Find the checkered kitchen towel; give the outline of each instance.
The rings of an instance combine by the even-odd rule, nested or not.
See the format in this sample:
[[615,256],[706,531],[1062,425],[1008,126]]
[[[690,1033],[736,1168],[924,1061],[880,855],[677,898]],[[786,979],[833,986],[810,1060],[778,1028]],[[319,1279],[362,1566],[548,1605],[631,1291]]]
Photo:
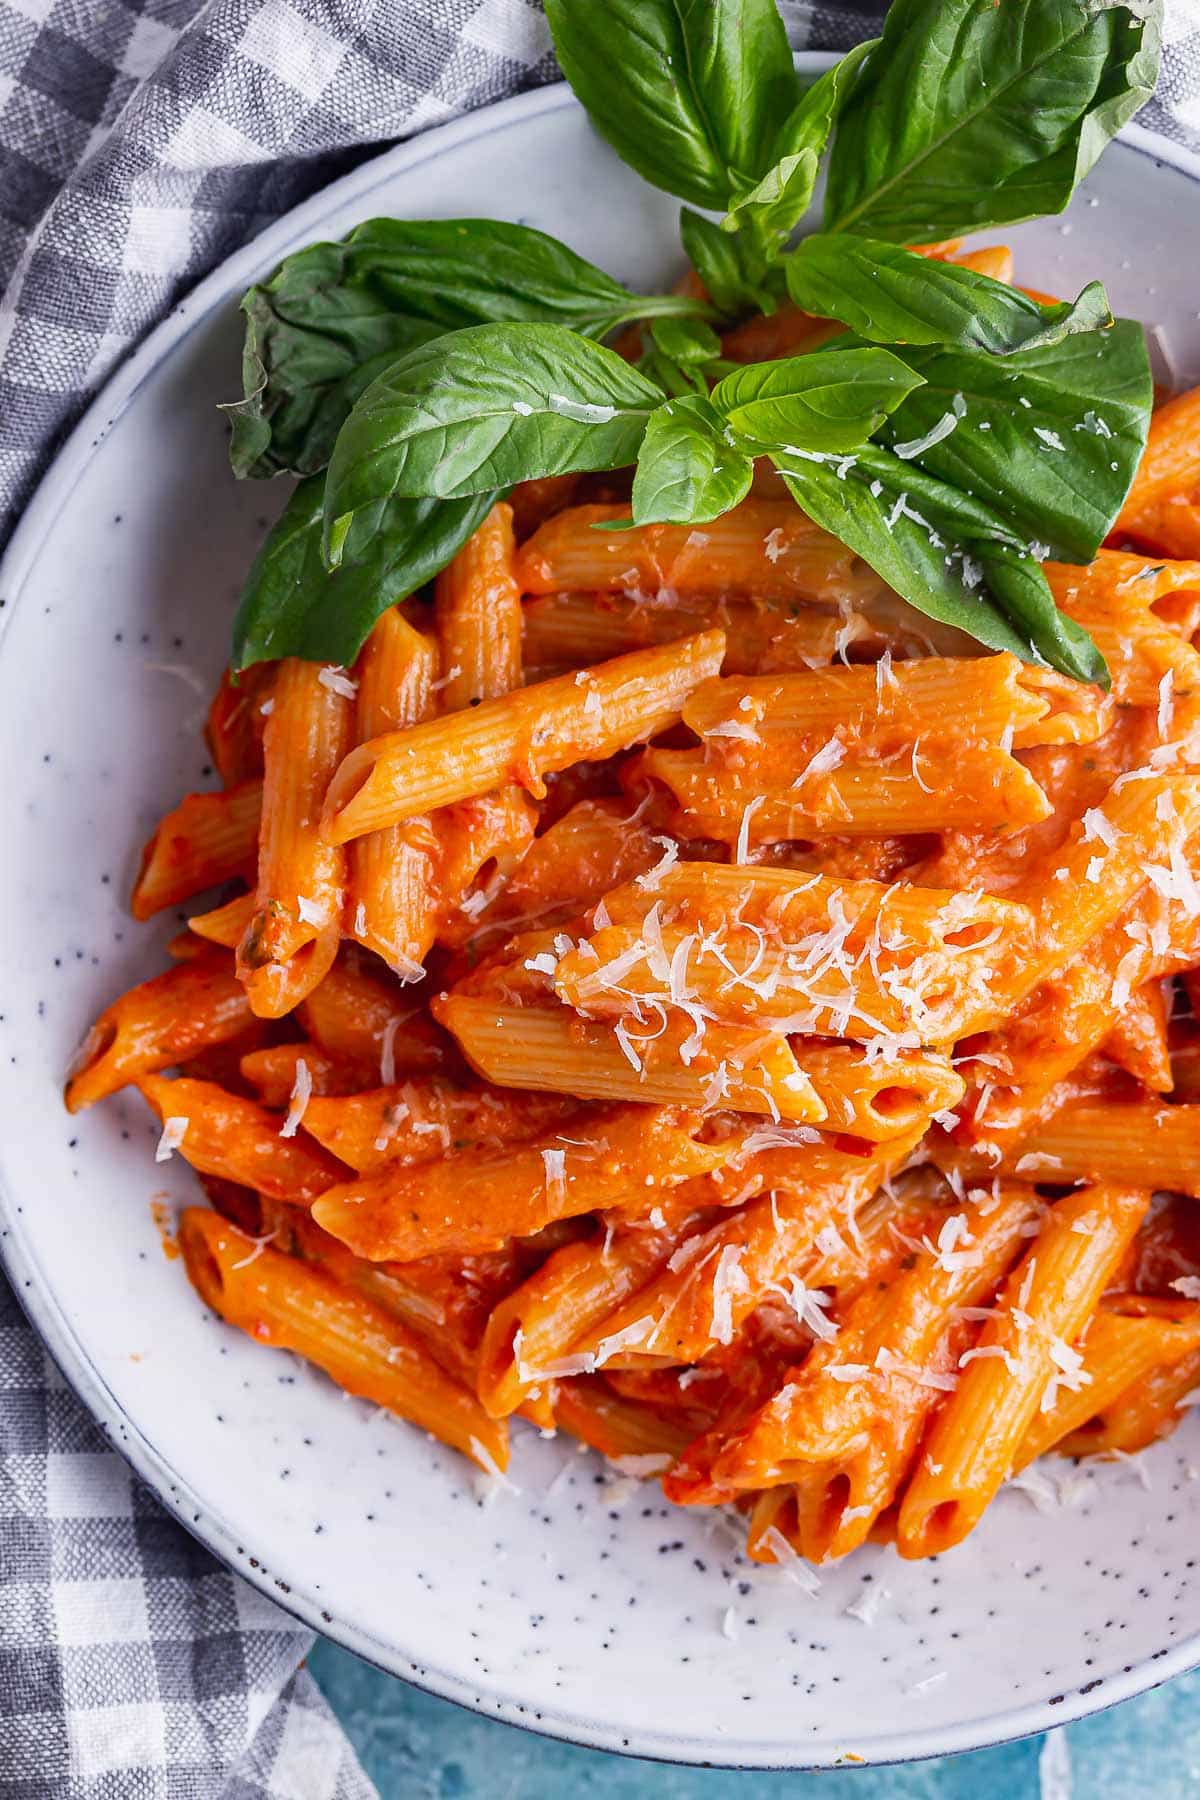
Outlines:
[[[0,0],[0,542],[8,533],[55,446],[107,373],[197,278],[276,216],[379,145],[555,75],[547,34],[536,0]],[[373,1792],[310,1678],[298,1667],[310,1637],[201,1550],[134,1481],[47,1360],[0,1276],[0,1795],[42,1800],[353,1800]],[[1169,48],[1160,94],[1146,121],[1179,141],[1200,143],[1200,0],[1170,0]],[[873,30],[878,13],[783,0],[795,44],[842,49]]]

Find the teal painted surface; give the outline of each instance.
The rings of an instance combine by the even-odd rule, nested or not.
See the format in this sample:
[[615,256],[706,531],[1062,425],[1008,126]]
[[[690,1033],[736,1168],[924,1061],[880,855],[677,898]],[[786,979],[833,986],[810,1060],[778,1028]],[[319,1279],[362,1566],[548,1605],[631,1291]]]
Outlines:
[[[323,1642],[309,1663],[385,1800],[557,1800],[568,1794],[588,1800],[964,1800],[1022,1800],[1039,1795],[1040,1739],[935,1762],[842,1774],[746,1774],[677,1768],[620,1758],[555,1742],[476,1716],[378,1673],[347,1653]],[[1065,1730],[1075,1800],[1195,1800],[1200,1793],[1200,1672]],[[1045,1800],[1066,1800],[1066,1792],[1047,1784]]]

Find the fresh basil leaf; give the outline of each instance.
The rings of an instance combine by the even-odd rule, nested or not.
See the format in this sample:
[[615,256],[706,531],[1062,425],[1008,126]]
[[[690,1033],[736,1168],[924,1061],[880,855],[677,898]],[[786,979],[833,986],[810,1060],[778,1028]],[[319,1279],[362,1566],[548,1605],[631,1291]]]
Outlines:
[[686,320],[654,321],[638,364],[639,369],[669,396],[680,396],[691,393],[707,396],[712,371],[722,366],[720,338],[704,321]]
[[384,218],[366,222],[342,242],[316,244],[287,259],[267,282],[252,287],[241,302],[246,321],[243,367],[244,399],[228,408],[232,430],[230,453],[236,475],[267,476],[286,471],[309,473],[325,466],[342,423],[360,394],[390,361],[443,332],[491,321],[548,320],[597,338],[635,318],[704,315],[704,303],[683,295],[638,296],[555,239],[526,226],[490,220],[404,221]]
[[1099,281],[1089,284],[1074,303],[1041,306],[1018,289],[964,267],[923,257],[883,241],[848,235],[817,234],[803,240],[786,262],[789,294],[802,311],[842,321],[862,338],[882,344],[944,345],[1005,355],[1019,349],[1053,344],[1072,333],[1095,330],[1113,323],[1105,292]]
[[[873,443],[842,459],[778,452],[771,456],[794,498],[812,519],[854,550],[918,612],[964,631],[990,649],[1008,651],[1074,675],[1108,684],[1100,654],[1065,630],[1037,561],[1003,518],[975,499],[928,476]],[[994,585],[987,579],[999,569]]]
[[834,65],[823,73],[806,89],[781,127],[773,149],[774,158],[779,159],[807,148],[814,150],[819,157],[823,152],[834,124],[852,91],[862,66],[879,44],[880,39],[868,39],[857,44]]
[[680,364],[667,356],[651,343],[639,359],[637,365],[643,374],[667,396],[679,397],[691,394],[707,395],[708,384],[700,367],[694,364]]
[[1095,0],[897,0],[887,12],[882,41],[858,77],[838,122],[826,194],[826,230],[856,232],[903,243],[923,242],[1061,211],[1108,141],[1153,93],[1157,72],[1161,0],[1126,7]]
[[652,183],[698,206],[721,210],[730,202],[740,179],[752,183],[769,165],[773,140],[794,103],[798,86],[785,31],[774,0],[584,0],[547,0],[545,8],[560,66],[595,126],[627,164]]
[[710,325],[699,319],[671,319],[655,320],[650,329],[651,338],[659,350],[677,364],[684,367],[707,365],[722,355],[720,338]]
[[752,458],[728,441],[724,421],[710,402],[697,394],[667,401],[650,418],[639,453],[632,493],[633,521],[638,524],[658,522],[702,522],[712,520],[740,502],[749,491],[753,475]]
[[1111,680],[1104,658],[1084,628],[1058,609],[1040,562],[1032,553],[1026,554],[996,542],[977,546],[984,582],[1004,613],[1056,670],[1109,689]]
[[679,218],[682,245],[721,320],[729,322],[752,312],[774,313],[784,289],[783,270],[772,269],[762,246],[748,233],[726,233],[718,224],[684,207]]
[[649,415],[662,400],[661,391],[621,357],[560,325],[481,325],[445,336],[394,362],[362,396],[340,432],[328,470],[326,555],[336,548],[340,520],[366,506],[392,497],[449,499],[508,486],[519,480],[577,471],[613,468],[634,463]]
[[287,655],[350,666],[379,615],[390,605],[408,596],[445,566],[485,517],[498,495],[489,492],[459,500],[388,500],[356,515],[337,571],[327,571],[321,553],[325,479],[320,473],[300,483],[260,549],[244,586],[234,627],[232,667],[236,670]]
[[846,453],[860,446],[924,379],[886,349],[858,348],[747,365],[723,377],[711,393],[712,404],[741,439],[769,450],[794,444],[819,452]]
[[763,240],[787,236],[808,210],[815,187],[818,168],[818,154],[811,148],[805,148],[783,158],[752,188],[731,206],[722,222],[722,229],[731,233],[750,227]]
[[835,119],[853,85],[858,70],[879,40],[868,40],[856,46],[808,88],[781,127],[772,152],[776,160],[752,189],[734,201],[721,224],[726,231],[736,231],[748,226],[764,237],[788,235],[804,216],[812,200],[819,159],[824,150]]
[[1142,326],[1124,319],[1105,331],[1068,336],[1058,343],[997,358],[981,352],[915,348],[904,350],[904,360],[925,380],[890,417],[880,439],[900,456],[959,490],[988,497],[1026,538],[1045,544],[1045,553],[1070,562],[1089,562],[1114,523],[1144,450],[1152,403],[1152,380]]
[[[310,325],[296,316],[302,308],[290,308],[291,318],[278,313],[264,288],[251,288],[241,303],[246,320],[242,363],[244,398],[223,407],[230,426],[229,456],[236,477],[266,478],[283,472],[313,473],[326,465],[337,433],[359,394],[397,356],[440,333],[440,326],[396,312],[387,305],[353,292],[329,296],[327,316],[319,325]],[[313,314],[326,303],[306,298],[303,309]]]

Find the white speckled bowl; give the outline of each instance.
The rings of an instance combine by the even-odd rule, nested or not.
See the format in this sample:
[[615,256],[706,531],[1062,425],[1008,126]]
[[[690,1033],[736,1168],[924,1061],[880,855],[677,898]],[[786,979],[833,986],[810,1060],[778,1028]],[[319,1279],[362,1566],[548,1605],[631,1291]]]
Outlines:
[[[150,1202],[194,1197],[184,1165],[153,1165],[156,1130],[135,1098],[71,1119],[60,1109],[62,1072],[86,1022],[117,990],[151,970],[173,922],[137,928],[123,910],[136,850],[159,813],[208,774],[198,733],[205,697],[223,661],[235,592],[280,493],[230,478],[215,401],[233,397],[238,377],[237,296],[288,252],[377,214],[518,216],[561,237],[632,284],[651,288],[676,270],[675,204],[639,182],[595,139],[565,88],[502,104],[379,157],[298,209],[207,279],[117,376],[72,438],[31,506],[0,573],[5,631],[0,667],[0,841],[11,847],[0,894],[3,1256],[20,1294],[67,1376],[146,1480],[204,1543],[313,1625],[396,1674],[495,1716],[601,1747],[663,1758],[769,1767],[908,1758],[957,1751],[1067,1721],[1200,1662],[1198,1443],[1192,1428],[1149,1456],[1150,1491],[1120,1466],[1086,1474],[1074,1505],[1041,1516],[1024,1495],[1004,1496],[969,1544],[930,1565],[906,1565],[874,1548],[827,1575],[814,1598],[779,1573],[753,1571],[718,1525],[666,1506],[654,1488],[610,1490],[595,1460],[531,1435],[517,1446],[514,1492],[483,1506],[460,1459],[212,1320],[160,1247]],[[1200,237],[1200,165],[1132,131],[1078,194],[1068,219],[1014,230],[1023,276],[1062,293],[1101,273],[1119,309],[1161,322],[1179,380],[1200,379],[1196,252]],[[846,1610],[871,1584],[888,1590],[872,1626]],[[733,1642],[720,1629],[728,1606],[739,1620]]]

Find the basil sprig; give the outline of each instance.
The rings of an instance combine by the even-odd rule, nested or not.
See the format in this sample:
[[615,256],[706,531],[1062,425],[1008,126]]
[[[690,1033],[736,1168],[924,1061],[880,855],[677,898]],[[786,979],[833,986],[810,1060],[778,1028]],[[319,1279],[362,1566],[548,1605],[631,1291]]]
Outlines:
[[868,345],[847,337],[814,354],[726,370],[706,395],[698,378],[714,342],[703,330],[678,326],[658,333],[676,354],[653,350],[681,380],[673,395],[611,351],[556,326],[498,325],[469,328],[408,353],[366,390],[339,437],[329,471],[325,500],[327,556],[335,565],[362,535],[369,509],[439,496],[457,502],[533,477],[634,464],[633,522],[706,522],[735,504],[749,491],[755,455],[768,454],[810,516],[855,549],[915,607],[978,637],[1090,680],[1106,680],[1103,662],[1084,633],[1058,614],[1037,560],[1049,554],[1087,561],[1112,524],[1144,443],[1151,397],[1145,342],[1138,327],[1123,322],[1003,355],[952,346]]
[[1161,5],[1103,0],[895,0],[888,11],[880,47],[862,70],[839,118],[824,206],[826,231],[861,233],[902,243],[925,242],[1061,211],[1109,140],[1152,94],[1158,70]]
[[921,379],[885,350],[864,348],[822,357],[803,357],[737,368],[720,380],[706,399],[694,394],[665,402],[651,417],[639,450],[632,494],[633,523],[707,522],[729,509],[748,494],[753,475],[753,457],[758,451],[798,441],[808,453],[843,453],[862,444]]
[[616,353],[556,325],[483,325],[455,332],[398,360],[367,389],[340,432],[328,470],[325,505],[327,560],[336,565],[351,522],[362,508],[393,497],[457,499],[531,478],[621,467],[634,461],[651,412],[662,402],[662,391]]
[[234,668],[286,654],[350,663],[380,612],[412,592],[445,565],[475,528],[501,489],[483,490],[441,505],[432,495],[384,497],[361,508],[339,544],[339,568],[331,573],[322,554],[326,467],[339,431],[361,395],[402,356],[452,331],[483,321],[546,321],[596,339],[636,319],[693,328],[707,361],[720,346],[703,321],[710,310],[703,302],[678,294],[637,296],[555,239],[528,227],[489,220],[407,221],[369,220],[342,242],[312,245],[284,262],[269,281],[250,289],[241,304],[246,317],[242,401],[228,408],[234,473],[259,477],[290,471],[306,476],[265,540],[244,585],[234,630]]
[[887,421],[881,436],[894,452],[956,490],[986,498],[1024,537],[1043,546],[1042,554],[1073,562],[1090,562],[1114,522],[1144,449],[1153,396],[1144,332],[1136,322],[1121,320],[1109,329],[1068,336],[1058,343],[997,358],[984,353],[937,348],[905,349],[899,354],[924,379]]
[[785,238],[800,223],[812,200],[820,158],[825,149],[836,120],[856,82],[860,68],[880,40],[868,40],[856,46],[821,76],[803,93],[781,128],[774,147],[775,160],[753,187],[733,200],[721,224],[726,231],[751,230],[762,243]]
[[1075,302],[1044,306],[1009,285],[962,266],[933,260],[880,240],[817,233],[803,240],[786,261],[787,288],[795,304],[808,313],[839,320],[860,336],[874,342],[954,346],[1002,355],[1058,342],[1067,335],[1111,325],[1112,317],[1102,283],[1090,282]]
[[721,415],[709,400],[693,393],[667,401],[650,416],[640,450],[632,491],[632,517],[635,524],[648,521],[703,522],[717,517],[747,497],[753,476],[753,460],[728,432]]
[[892,0],[881,39],[858,47],[804,92],[788,85],[787,51],[772,0],[550,0],[546,8],[562,69],[600,131],[643,177],[696,206],[725,211],[724,227],[742,241],[724,256],[696,216],[683,215],[685,246],[713,301],[726,317],[776,303],[771,264],[811,203],[819,159],[833,133],[825,203],[825,230],[915,244],[1062,210],[1109,140],[1153,92],[1158,66],[1162,0]]
[[962,630],[991,649],[1009,651],[1083,679],[1109,686],[1107,666],[1084,630],[1058,611],[1036,556],[1000,512],[872,443],[844,458],[801,456],[781,450],[771,455],[795,500],[811,518],[854,550],[919,612]]
[[[234,468],[241,474],[308,474],[253,566],[237,622],[237,664],[286,653],[350,661],[378,612],[442,568],[498,495],[525,478],[634,465],[633,520],[709,521],[746,495],[758,454],[772,458],[798,502],[926,614],[1090,680],[1106,674],[1085,633],[1056,611],[1038,559],[1089,560],[1117,514],[1145,441],[1152,390],[1140,328],[1111,318],[1102,286],[1092,282],[1075,301],[1048,306],[965,268],[914,255],[900,246],[1060,209],[1102,148],[1154,85],[1161,0],[893,0],[881,40],[858,48],[807,88],[796,76],[773,0],[546,0],[560,62],[601,132],[639,173],[685,200],[680,232],[709,297],[636,296],[556,241],[526,228],[487,221],[370,222],[343,243],[304,250],[246,297],[245,399],[232,410]],[[840,321],[848,332],[815,354],[747,368],[728,363],[709,321],[774,310],[786,294],[803,310]],[[824,231],[789,250],[831,136]],[[594,340],[641,320],[642,359],[635,367]]]
[[241,303],[246,319],[243,371],[244,399],[226,408],[231,424],[231,461],[238,476],[267,476],[282,472],[313,473],[327,464],[337,432],[358,396],[395,359],[444,332],[484,322],[545,320],[598,339],[634,319],[705,315],[708,309],[694,298],[676,294],[637,296],[557,240],[527,226],[488,220],[409,221],[378,219],[364,223],[341,242],[314,244],[286,260],[268,281],[251,288]]
[[317,473],[298,484],[280,518],[261,547],[245,583],[234,625],[232,664],[235,671],[285,655],[345,665],[351,664],[375,621],[388,606],[405,598],[444,567],[477,528],[498,496],[488,491],[455,501],[392,499],[364,508],[343,541],[339,568],[327,570],[322,553],[325,476]]
[[624,161],[647,180],[697,207],[724,210],[742,187],[751,187],[773,163],[776,137],[793,112],[800,90],[785,31],[774,0],[565,0],[547,0],[545,9],[560,67],[597,128]]

